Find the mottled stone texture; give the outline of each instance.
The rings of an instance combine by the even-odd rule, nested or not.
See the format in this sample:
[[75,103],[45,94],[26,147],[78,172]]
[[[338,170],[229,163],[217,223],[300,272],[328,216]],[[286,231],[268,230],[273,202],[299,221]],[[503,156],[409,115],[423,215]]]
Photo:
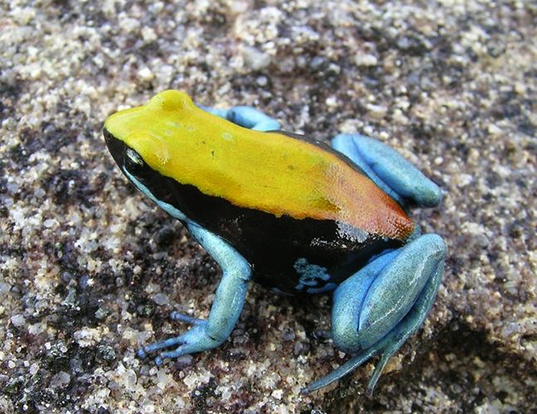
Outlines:
[[[537,10],[535,1],[312,1],[181,1],[177,2],[105,1],[44,1],[36,2],[0,2],[0,323],[0,412],[95,413],[243,413],[422,412],[529,412],[534,409],[537,374],[536,238]],[[413,212],[424,230],[443,234],[450,248],[443,285],[426,325],[393,360],[372,397],[363,395],[371,364],[325,390],[303,398],[299,388],[346,360],[330,343],[313,337],[315,329],[329,327],[329,298],[298,299],[278,297],[254,285],[236,330],[222,348],[156,368],[150,361],[139,361],[134,354],[139,345],[186,329],[165,317],[173,308],[206,317],[219,276],[217,267],[177,224],[139,195],[122,177],[105,148],[100,129],[106,116],[120,107],[138,105],[165,88],[185,89],[202,105],[254,105],[282,121],[284,128],[325,140],[339,132],[360,132],[374,136],[398,149],[444,189],[446,197],[440,209]]]

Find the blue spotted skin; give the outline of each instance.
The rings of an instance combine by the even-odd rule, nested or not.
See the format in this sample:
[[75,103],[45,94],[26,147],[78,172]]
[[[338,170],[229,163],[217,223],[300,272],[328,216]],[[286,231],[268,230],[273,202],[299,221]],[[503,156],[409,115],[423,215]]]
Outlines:
[[[418,227],[404,246],[373,257],[365,266],[337,286],[330,281],[330,275],[321,267],[298,257],[294,267],[301,276],[297,290],[305,289],[309,294],[333,290],[332,325],[332,338],[335,345],[341,350],[352,355],[351,359],[334,371],[303,389],[301,393],[306,394],[319,389],[341,378],[374,356],[381,355],[368,385],[368,392],[372,391],[390,357],[421,327],[433,304],[440,284],[446,255],[446,245],[440,236],[433,234],[421,235]],[[155,361],[159,364],[165,359],[203,351],[217,347],[229,337],[243,309],[248,283],[252,277],[251,269],[246,259],[222,239],[191,220],[180,211],[158,199],[134,177],[130,176],[131,181],[145,194],[170,214],[184,222],[193,236],[220,265],[223,274],[207,321],[173,312],[172,318],[192,325],[191,329],[180,336],[152,344],[138,351],[139,357],[174,346],[173,350],[160,352]],[[332,142],[333,148],[345,155],[357,165],[386,193],[403,206],[410,204],[426,207],[437,206],[441,201],[441,190],[398,153],[377,140],[357,134],[343,134],[336,136]],[[226,110],[203,107],[204,110],[247,128],[262,131],[279,130],[278,122],[254,108],[236,107]],[[318,289],[319,281],[327,284]]]

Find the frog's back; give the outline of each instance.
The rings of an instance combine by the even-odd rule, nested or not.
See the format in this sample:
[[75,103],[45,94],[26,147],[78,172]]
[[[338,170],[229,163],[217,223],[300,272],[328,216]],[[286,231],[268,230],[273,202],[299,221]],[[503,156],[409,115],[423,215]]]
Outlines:
[[404,243],[413,231],[414,225],[399,205],[345,157],[316,143],[278,132],[260,132],[241,127],[197,108],[184,93],[170,91],[158,95],[137,111],[124,111],[119,123],[112,116],[104,128],[141,156],[149,168],[141,183],[158,199],[170,204],[186,217],[225,239],[254,266],[254,275],[260,282],[290,293],[302,289],[300,281],[316,270],[325,269],[330,275],[329,283],[340,281],[375,254],[388,247]]

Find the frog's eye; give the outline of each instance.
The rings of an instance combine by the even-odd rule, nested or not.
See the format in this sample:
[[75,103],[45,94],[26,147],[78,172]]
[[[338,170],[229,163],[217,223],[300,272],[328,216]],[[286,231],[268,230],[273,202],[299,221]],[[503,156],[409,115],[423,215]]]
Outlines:
[[125,155],[125,168],[131,173],[135,175],[139,172],[144,168],[144,162],[141,156],[137,152],[130,148],[127,148]]

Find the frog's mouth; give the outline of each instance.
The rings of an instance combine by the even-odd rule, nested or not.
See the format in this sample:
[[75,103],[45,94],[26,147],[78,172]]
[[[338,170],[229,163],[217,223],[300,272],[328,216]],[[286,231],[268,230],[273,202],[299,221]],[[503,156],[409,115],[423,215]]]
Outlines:
[[129,160],[128,151],[134,151],[125,142],[117,138],[105,128],[103,128],[103,135],[107,146],[113,158],[123,173],[135,187],[167,211],[174,210],[172,216],[179,219],[183,219],[184,215],[176,208],[177,201],[178,187],[181,185],[171,178],[163,176],[153,169],[142,160],[142,164],[137,165]]
[[[152,182],[162,180],[162,176],[152,169],[140,158],[142,164],[137,164],[133,163],[131,158],[127,155],[129,151],[134,151],[125,142],[117,138],[105,128],[103,128],[103,134],[109,151],[120,169],[135,186],[140,189],[142,187],[146,189],[145,193],[153,194],[146,187]],[[159,185],[155,185],[151,188],[159,188]]]
[[109,150],[117,165],[123,166],[124,160],[124,155],[127,148],[126,144],[122,141],[114,137],[107,129],[103,128],[103,135],[105,139],[105,142]]

